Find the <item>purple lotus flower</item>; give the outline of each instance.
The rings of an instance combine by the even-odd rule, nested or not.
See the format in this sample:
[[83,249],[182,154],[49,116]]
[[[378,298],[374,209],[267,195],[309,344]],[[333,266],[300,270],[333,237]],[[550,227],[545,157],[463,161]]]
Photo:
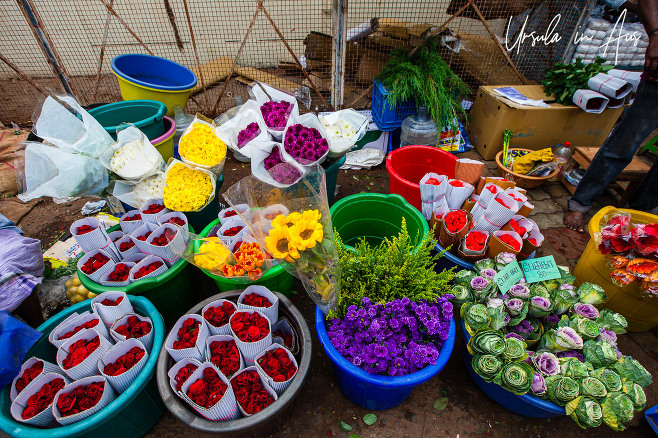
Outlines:
[[481,276],[476,276],[471,280],[470,285],[471,288],[476,291],[481,291],[489,287],[490,283],[487,279]]
[[496,274],[496,270],[490,268],[486,268],[481,271],[480,272],[480,276],[481,276],[490,280],[493,280]]
[[537,373],[533,373],[533,380],[531,386],[531,391],[534,395],[538,396],[542,396],[547,391],[547,387],[544,378],[541,374]]
[[517,298],[527,299],[530,295],[530,291],[529,290],[525,285],[517,284],[511,287],[508,292],[510,296]]
[[[329,149],[328,144],[317,129],[305,127],[299,124],[288,127],[284,141],[284,148],[296,161],[303,165],[309,165],[323,157]],[[299,147],[299,150],[294,149],[293,145]]]
[[603,328],[601,328],[597,340],[599,341],[603,341],[607,342],[616,348],[617,344],[617,336],[613,331]]
[[532,356],[532,361],[535,367],[541,374],[549,376],[556,375],[560,373],[560,366],[558,358],[554,354],[547,352],[540,352]]
[[561,358],[574,357],[579,360],[579,361],[584,363],[585,361],[583,353],[579,351],[575,350],[567,350],[569,351],[558,352],[556,357]]
[[573,307],[574,312],[579,315],[585,318],[594,320],[599,317],[599,313],[598,309],[591,304],[580,303],[576,303]]

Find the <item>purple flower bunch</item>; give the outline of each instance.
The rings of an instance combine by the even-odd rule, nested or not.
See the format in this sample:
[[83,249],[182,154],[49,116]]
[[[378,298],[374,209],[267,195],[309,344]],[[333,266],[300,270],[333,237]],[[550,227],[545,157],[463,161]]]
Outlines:
[[268,171],[275,166],[283,162],[278,146],[274,146],[272,150],[269,155],[265,158],[264,163],[264,167],[266,171]]
[[320,159],[329,149],[328,141],[324,139],[318,130],[314,128],[307,128],[300,124],[295,124],[288,128],[284,141],[284,147],[287,153],[291,155],[296,161],[304,165],[309,164]]
[[269,128],[277,130],[283,130],[285,127],[292,108],[292,104],[286,101],[280,101],[276,102],[272,101],[268,101],[261,106],[260,109],[266,124]]
[[356,366],[372,374],[380,374],[394,376],[403,376],[420,370],[428,365],[436,363],[444,342],[448,339],[450,324],[453,314],[453,308],[449,300],[453,296],[445,295],[432,302],[423,301],[413,302],[407,298],[397,299],[385,304],[374,304],[365,296],[360,307],[353,305],[348,307],[345,318],[331,320],[328,332],[329,339],[338,352]]
[[298,180],[302,176],[300,171],[292,165],[283,161],[280,153],[279,146],[275,146],[269,155],[264,159],[264,168],[274,180],[282,184],[292,184]]
[[247,143],[252,140],[259,135],[261,131],[257,123],[252,122],[244,129],[240,131],[237,138],[238,142],[237,147],[240,149]]

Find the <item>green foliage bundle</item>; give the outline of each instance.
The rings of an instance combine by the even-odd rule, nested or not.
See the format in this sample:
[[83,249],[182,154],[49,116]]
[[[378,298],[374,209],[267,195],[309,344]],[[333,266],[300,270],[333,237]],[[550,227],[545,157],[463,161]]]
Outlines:
[[336,245],[339,256],[341,272],[341,294],[335,311],[331,313],[330,318],[342,318],[350,305],[360,306],[363,297],[369,297],[375,304],[383,304],[406,297],[412,301],[431,300],[449,291],[449,283],[454,276],[452,270],[445,270],[440,273],[435,272],[434,266],[440,255],[431,253],[437,243],[431,233],[426,234],[418,248],[415,247],[409,234],[404,218],[399,236],[387,239],[373,248],[365,239],[361,239],[354,248],[346,247],[336,231]]
[[438,37],[428,39],[413,55],[409,56],[410,50],[400,49],[392,52],[388,61],[377,78],[386,88],[389,94],[387,98],[388,105],[392,108],[398,104],[413,98],[418,106],[427,108],[429,115],[436,123],[438,128],[452,126],[457,116],[465,113],[461,105],[462,98],[471,92],[464,83],[450,68],[437,51]]
[[591,64],[584,64],[580,57],[574,63],[568,64],[557,63],[552,69],[548,71],[542,83],[545,87],[545,91],[547,96],[554,94],[556,98],[556,102],[561,104],[568,105],[572,104],[572,97],[577,90],[587,88],[588,81],[597,74],[602,72],[604,73],[612,69],[614,66],[604,66],[605,59],[599,57]]

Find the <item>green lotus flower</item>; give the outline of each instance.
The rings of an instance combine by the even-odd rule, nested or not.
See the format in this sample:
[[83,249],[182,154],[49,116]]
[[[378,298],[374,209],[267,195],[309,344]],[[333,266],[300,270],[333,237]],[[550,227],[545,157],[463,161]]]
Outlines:
[[549,399],[553,402],[561,406],[562,406],[579,396],[580,391],[579,384],[572,378],[560,375],[556,376],[547,376],[545,379],[547,386],[547,394]]
[[472,367],[485,381],[490,382],[500,373],[503,363],[501,359],[491,354],[475,354],[472,359]]
[[590,376],[594,377],[600,380],[605,386],[608,392],[614,392],[622,390],[622,381],[620,376],[617,372],[612,369],[603,368],[599,368],[589,372]]
[[603,382],[596,378],[587,376],[580,381],[580,391],[581,395],[590,397],[597,401],[602,401],[606,396],[608,392]]
[[584,340],[593,339],[599,336],[600,325],[596,322],[580,316],[572,316],[569,322],[569,326],[575,330]]
[[548,290],[543,284],[539,283],[535,283],[531,285],[530,286],[530,296],[533,297],[537,297],[537,296],[545,298],[550,299],[550,294]]
[[588,376],[592,368],[590,363],[584,363],[580,362],[577,358],[573,357],[565,357],[559,359],[561,372],[562,375],[573,378],[577,380]]
[[608,394],[601,404],[603,417],[603,421],[612,429],[618,431],[624,430],[625,426],[622,424],[632,420],[634,413],[634,404],[628,396],[622,392],[613,392]]
[[473,300],[472,294],[467,286],[461,285],[454,285],[449,293],[453,295],[452,303],[459,306],[465,303]]
[[646,396],[644,391],[642,387],[638,384],[629,380],[628,380],[623,383],[622,387],[622,391],[628,396],[633,403],[635,411],[640,411],[644,409],[646,402]]
[[596,341],[591,339],[584,342],[583,347],[583,352],[586,361],[591,363],[594,368],[599,368],[614,364],[617,360],[617,354],[615,349],[610,343],[603,341]]
[[594,284],[588,283],[583,283],[577,290],[580,302],[588,304],[596,305],[604,302],[608,298],[604,291],[600,286]]
[[495,377],[493,381],[505,389],[517,395],[522,395],[527,393],[530,389],[533,382],[533,370],[531,366],[524,362],[512,362],[504,365],[500,373]]
[[517,338],[513,337],[509,337],[505,339],[505,348],[502,354],[502,357],[505,362],[522,361],[528,357],[526,350],[527,346],[525,342]]
[[455,275],[453,279],[453,285],[462,285],[468,287],[470,286],[470,282],[476,275],[476,273],[468,269],[458,271]]
[[623,316],[608,309],[605,309],[600,312],[599,316],[596,321],[602,327],[610,330],[617,334],[622,334],[626,332],[627,325],[627,321]]
[[599,403],[590,397],[584,396],[579,396],[566,404],[565,408],[566,412],[581,428],[585,429],[588,427],[598,427],[602,422],[602,409]]
[[495,264],[493,259],[488,258],[477,261],[473,264],[473,268],[475,272],[479,273],[483,270],[486,269],[494,269],[495,271]]
[[476,331],[487,327],[490,325],[491,319],[486,307],[482,304],[472,302],[468,302],[463,304],[460,310],[460,316],[470,330]]
[[617,361],[613,366],[614,370],[618,372],[622,379],[627,379],[635,382],[644,387],[646,387],[652,383],[652,376],[638,361],[629,356],[625,356]]
[[506,347],[505,337],[501,331],[490,329],[480,329],[472,336],[467,345],[468,351],[473,355],[478,353],[485,354],[491,354],[499,357],[504,351]]

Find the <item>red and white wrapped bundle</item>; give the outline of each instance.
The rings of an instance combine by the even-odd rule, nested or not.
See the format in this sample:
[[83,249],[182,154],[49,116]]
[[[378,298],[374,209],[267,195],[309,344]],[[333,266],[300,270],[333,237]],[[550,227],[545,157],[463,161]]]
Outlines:
[[233,217],[241,217],[238,215],[247,213],[249,208],[248,204],[238,204],[233,208],[229,207],[222,210],[217,214],[221,224],[223,224],[228,220]]
[[541,246],[544,240],[544,236],[540,231],[538,227],[535,226],[528,234],[528,236],[523,241],[522,249],[517,256],[517,259],[522,260],[526,259],[535,251]]
[[517,203],[520,209],[527,201],[528,200],[526,195],[516,188],[509,188],[505,190],[506,195],[507,194],[514,199]]
[[[160,226],[147,238],[146,243],[149,248],[148,253],[158,257],[165,261],[168,267],[173,266],[180,257],[179,255],[184,253],[187,242],[186,236],[180,227],[169,223]],[[162,243],[167,242],[163,245],[155,243]]]
[[486,183],[484,188],[478,196],[475,204],[471,210],[473,216],[473,220],[477,222],[481,217],[486,209],[490,201],[498,194],[505,192],[502,188],[497,185],[493,183]]
[[66,318],[61,322],[54,328],[52,329],[48,335],[48,341],[57,348],[59,346],[55,342],[55,333],[61,328],[67,325],[71,321],[75,319],[82,314],[88,314],[92,312],[86,311],[80,314],[76,312],[73,312]]
[[[201,362],[195,359],[189,358],[185,358],[187,359],[182,359],[175,364],[167,373],[170,380],[170,385],[173,391],[180,396],[180,391],[182,390],[182,386],[185,382],[201,364]],[[191,372],[187,371],[180,373],[180,369],[194,367],[194,371]],[[178,388],[179,384],[181,388]]]
[[[278,343],[274,343],[257,355],[254,362],[257,369],[262,378],[266,380],[268,385],[280,396],[290,385],[296,375],[298,369],[298,365],[291,351]],[[282,376],[286,379],[281,382],[279,378],[277,380],[266,372],[267,365],[264,360],[260,364],[260,359],[265,357],[269,351],[276,351],[281,348],[286,354],[285,359],[290,360],[291,370],[294,365],[295,374],[292,376]]]
[[[250,285],[239,295],[237,302],[237,306],[239,310],[256,310],[263,314],[269,320],[271,325],[278,320],[279,310],[279,298],[266,287],[258,285]],[[256,306],[245,303],[245,298],[253,294],[254,294],[263,298],[269,302],[270,306]]]
[[148,255],[144,259],[137,263],[133,267],[130,272],[130,280],[133,282],[146,278],[156,278],[168,270],[167,266],[164,260],[156,256]]
[[457,210],[461,208],[465,200],[474,192],[474,188],[471,184],[455,179],[449,180],[446,195],[448,206],[451,210]]
[[85,313],[72,320],[66,325],[58,327],[58,330],[55,334],[54,338],[55,346],[59,348],[77,333],[86,330],[93,329],[100,335],[110,341],[109,333],[103,321],[97,313]]
[[[116,242],[115,241],[115,246],[117,249],[121,260],[125,261],[126,258],[132,255],[140,252],[138,247],[132,236],[128,234],[124,234],[124,236]],[[122,252],[122,247],[124,249]]]
[[[96,375],[80,379],[68,385],[57,394],[53,403],[53,413],[58,424],[67,425],[77,422],[98,412],[111,403],[115,398],[115,392],[111,386],[103,376]],[[81,402],[75,397],[70,397],[75,389],[81,386],[89,387],[93,383],[98,383],[103,385],[102,393],[99,400],[93,406],[78,413],[66,416],[63,416],[58,407],[63,401],[59,401],[65,397],[69,398],[74,402]]]
[[[259,379],[261,383],[263,388],[273,399],[273,401],[276,401],[278,397],[276,391],[267,384],[267,382],[255,366],[251,366],[244,369],[231,378],[231,387],[235,381],[238,386],[241,379],[243,378],[239,377],[245,373],[254,372]],[[240,398],[240,394],[239,391],[236,395],[236,399],[239,410],[242,415],[246,417],[253,415],[254,414],[247,413],[244,408],[239,402]]]
[[123,231],[119,230],[115,230],[108,233],[108,237],[110,240],[114,249],[116,254],[120,256],[117,244],[116,242],[122,238],[125,234]]
[[145,222],[139,227],[131,233],[131,236],[136,245],[141,252],[146,254],[150,254],[151,246],[147,242],[147,240],[153,233],[158,227],[158,225],[150,222]]
[[[98,363],[98,369],[103,377],[110,383],[117,393],[122,393],[132,384],[144,367],[149,357],[148,352],[143,344],[138,339],[130,338],[115,345],[102,356]],[[111,369],[114,372],[117,367],[118,374],[109,374]]]
[[[94,282],[99,283],[102,276],[107,272],[113,270],[116,261],[113,257],[118,257],[114,255],[112,251],[106,251],[98,249],[86,253],[78,260],[77,267],[81,272]],[[98,261],[99,267],[94,266],[95,262],[94,260]],[[98,260],[100,257],[102,261]],[[89,269],[93,269],[90,272]]]
[[444,205],[447,206],[447,202],[446,193],[448,189],[448,177],[444,175],[439,175],[435,173],[427,173],[419,182],[422,210],[423,215],[427,220],[431,219],[432,212],[437,208]]
[[91,309],[100,316],[106,326],[109,327],[119,318],[128,313],[133,313],[133,308],[125,292],[117,291],[107,291],[93,298],[91,302]]
[[[54,372],[50,372],[39,376],[14,399],[11,405],[10,410],[11,415],[16,421],[27,424],[46,428],[51,427],[56,423],[52,407],[57,391],[57,386],[52,387],[59,381],[59,386],[65,387],[70,381],[64,375]],[[51,401],[44,408],[41,404],[45,396],[46,400],[52,397]]]
[[[212,363],[229,379],[241,370],[245,368],[245,362],[242,354],[239,349],[235,340],[232,335],[215,335],[207,337],[206,341],[205,361]],[[213,343],[222,343],[227,342],[235,347],[237,351],[237,358],[230,359],[232,358],[216,354],[217,348],[213,353]],[[229,370],[230,366],[237,367],[233,370]],[[237,364],[234,363],[233,360],[237,360]]]
[[[129,276],[130,271],[135,264],[134,262],[117,262],[112,271],[106,272],[100,279],[100,284],[107,287],[112,287],[121,288],[126,286],[131,283]],[[120,275],[125,276],[125,280],[115,279],[114,277]]]
[[[209,331],[205,322],[201,316],[197,314],[188,314],[182,316],[176,323],[170,332],[165,342],[165,347],[173,359],[177,361],[187,358],[193,358],[202,362],[205,354],[205,340],[209,335]],[[185,336],[185,330],[181,330],[189,319],[199,323],[198,327],[199,329],[196,337],[189,347],[175,348],[175,343],[180,342],[184,342],[184,338],[178,334],[180,330]],[[193,325],[186,325],[189,334],[189,329]]]
[[121,228],[125,234],[130,234],[140,226],[141,226],[143,222],[141,218],[140,210],[130,210],[121,216],[119,223]]
[[[58,349],[56,356],[57,363],[67,376],[74,380],[80,379],[98,374],[98,361],[112,346],[111,342],[104,337],[100,335],[93,329],[89,329],[78,333],[73,336]],[[83,340],[87,342],[94,340],[95,338],[99,338],[99,346],[95,349],[78,364],[66,369],[64,365],[65,360],[69,354],[74,355],[70,347],[78,341]]]
[[[207,419],[215,421],[226,421],[239,418],[240,414],[232,387],[229,380],[212,364],[208,362],[204,362],[183,384],[181,397],[202,416]],[[209,407],[201,406],[193,399],[200,400],[197,394],[202,395],[201,391],[208,385],[200,385],[196,382],[207,379],[207,376],[204,372],[206,370],[211,370],[211,374],[216,374],[222,384],[226,386],[220,399]],[[213,401],[208,400],[210,404]]]
[[481,218],[476,222],[475,229],[484,230],[492,232],[499,230],[519,211],[518,203],[508,195],[504,193],[499,193],[488,203],[487,208]]
[[111,243],[106,231],[104,223],[93,217],[89,217],[87,218],[80,219],[72,223],[69,230],[82,250],[86,253],[88,253],[98,249],[107,249]]
[[[223,299],[219,299],[211,302],[202,309],[201,314],[206,322],[211,335],[230,335],[231,333],[229,324],[230,316],[237,310],[237,306],[231,301]],[[216,324],[221,321],[220,325]]]
[[442,221],[442,226],[439,235],[439,244],[444,248],[454,245],[456,246],[451,249],[452,253],[456,251],[456,247],[461,239],[471,229],[472,217],[470,213],[459,210],[454,210],[444,215]]
[[172,211],[158,217],[158,224],[160,225],[171,224],[182,228],[186,231],[189,231],[189,227],[188,220],[184,213],[177,211]]
[[[235,339],[239,349],[248,365],[252,365],[253,361],[257,354],[272,344],[272,337],[271,324],[268,318],[259,311],[248,309],[236,311],[231,317],[230,322],[231,330],[231,334]],[[254,336],[257,340],[244,340],[238,335],[243,331],[235,328],[239,325],[251,334],[248,329],[252,329],[257,326],[252,325],[248,327],[244,327],[245,323],[241,322],[245,314],[251,315],[256,314],[264,319],[266,325],[260,330],[258,336]],[[267,333],[263,336],[263,332]]]
[[110,330],[110,336],[114,342],[121,342],[130,339],[137,339],[142,343],[148,352],[150,352],[152,348],[154,335],[153,330],[153,325],[151,319],[145,316],[139,315],[135,313],[128,313],[115,321]]
[[224,221],[218,230],[217,235],[221,240],[227,244],[229,244],[235,237],[243,235],[249,231],[249,229],[243,220],[238,216],[234,216]]
[[136,264],[143,260],[147,257],[149,256],[149,254],[143,253],[138,249],[138,251],[135,253],[126,257],[123,261],[127,262],[131,262]]
[[[290,323],[286,317],[283,317],[272,325],[273,343],[279,343],[294,353],[292,354],[298,354],[299,348],[297,336]],[[288,342],[285,341],[287,337]]]
[[171,211],[166,207],[162,198],[154,198],[146,201],[143,205],[140,211],[142,222],[146,222],[151,223],[157,226],[159,217]]
[[519,253],[523,245],[523,241],[517,232],[512,231],[494,231],[488,245],[487,253],[487,257],[491,258],[495,258],[499,253],[506,252],[515,254]]
[[24,391],[28,389],[37,379],[46,374],[51,373],[56,373],[64,375],[63,371],[56,364],[34,357],[32,357],[23,363],[18,374],[12,381],[10,389],[10,400],[13,401]]
[[533,221],[529,219],[517,214],[501,229],[504,231],[514,231],[520,235],[522,239],[526,239],[529,233],[536,225]]

